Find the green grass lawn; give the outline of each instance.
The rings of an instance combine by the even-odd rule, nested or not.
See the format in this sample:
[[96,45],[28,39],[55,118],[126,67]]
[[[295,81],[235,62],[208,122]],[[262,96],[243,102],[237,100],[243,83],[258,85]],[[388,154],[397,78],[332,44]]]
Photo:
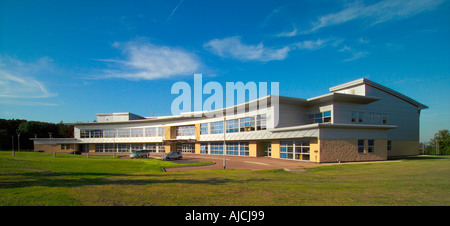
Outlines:
[[335,205],[450,205],[450,156],[410,158],[391,162],[360,164],[344,164],[333,166],[325,166],[307,169],[306,172],[286,172],[281,170],[258,171],[222,169],[163,173],[161,167],[179,166],[176,163],[151,159],[114,159],[110,157],[94,157],[62,155],[54,159],[52,154],[19,152],[13,158],[11,152],[0,152],[0,206],[23,206],[48,205],[52,206],[69,205],[127,205],[233,205]]

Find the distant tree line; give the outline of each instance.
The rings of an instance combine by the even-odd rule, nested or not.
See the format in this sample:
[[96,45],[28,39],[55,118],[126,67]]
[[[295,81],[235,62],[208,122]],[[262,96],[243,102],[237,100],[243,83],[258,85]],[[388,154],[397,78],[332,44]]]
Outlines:
[[[73,138],[74,129],[73,125],[67,125],[62,122],[57,124],[53,123],[42,122],[34,121],[29,121],[21,119],[0,119],[0,150],[11,150],[13,146],[16,151],[18,147],[18,133],[20,133],[20,150],[30,149],[34,149],[33,142],[30,138],[49,138],[49,133],[52,133],[52,138]],[[12,143],[14,140],[14,144]]]
[[450,155],[450,135],[449,130],[445,129],[441,130],[436,133],[435,134],[434,138],[432,138],[425,149],[425,154],[440,155]]

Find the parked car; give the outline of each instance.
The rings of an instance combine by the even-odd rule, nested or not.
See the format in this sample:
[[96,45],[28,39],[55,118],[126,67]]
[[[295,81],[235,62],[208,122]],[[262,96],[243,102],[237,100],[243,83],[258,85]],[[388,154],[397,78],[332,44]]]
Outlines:
[[178,159],[182,159],[182,152],[180,151],[172,151],[167,154],[163,156],[162,155],[162,160],[167,161],[165,160]]
[[45,152],[42,150],[35,150],[32,152]]
[[67,153],[70,154],[81,155],[81,151],[73,151],[71,152]]
[[148,158],[149,156],[149,151],[145,150],[138,150],[134,151],[134,152],[130,154],[130,158]]

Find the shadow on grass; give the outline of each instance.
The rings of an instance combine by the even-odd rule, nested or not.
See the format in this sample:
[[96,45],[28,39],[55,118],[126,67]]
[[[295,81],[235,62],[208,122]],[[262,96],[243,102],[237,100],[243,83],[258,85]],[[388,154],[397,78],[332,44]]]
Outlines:
[[420,155],[416,156],[402,156],[394,157],[396,156],[390,157],[388,157],[388,160],[431,160],[446,159],[450,159],[450,156],[436,155]]
[[[135,175],[123,174],[97,173],[52,173],[48,174],[41,172],[27,172],[25,173],[8,174],[11,176],[18,176],[19,179],[11,179],[10,181],[6,180],[0,181],[0,188],[19,188],[36,186],[49,187],[74,187],[90,185],[139,185],[162,184],[170,184],[174,183],[187,184],[219,185],[230,183],[244,183],[255,180],[260,181],[260,179],[237,180],[225,178],[190,179],[177,179],[172,177],[178,174]],[[186,173],[181,175],[186,176]],[[112,177],[119,177],[117,178],[110,178]]]

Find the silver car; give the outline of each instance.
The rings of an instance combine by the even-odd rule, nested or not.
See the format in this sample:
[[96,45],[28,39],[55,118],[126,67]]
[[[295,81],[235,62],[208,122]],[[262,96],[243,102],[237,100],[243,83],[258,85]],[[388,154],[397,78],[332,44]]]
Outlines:
[[134,151],[134,152],[130,154],[130,158],[148,158],[149,156],[149,151],[145,150],[138,150]]
[[165,161],[167,160],[176,159],[182,159],[182,152],[180,151],[172,151],[167,154],[163,156],[162,157],[161,159]]

